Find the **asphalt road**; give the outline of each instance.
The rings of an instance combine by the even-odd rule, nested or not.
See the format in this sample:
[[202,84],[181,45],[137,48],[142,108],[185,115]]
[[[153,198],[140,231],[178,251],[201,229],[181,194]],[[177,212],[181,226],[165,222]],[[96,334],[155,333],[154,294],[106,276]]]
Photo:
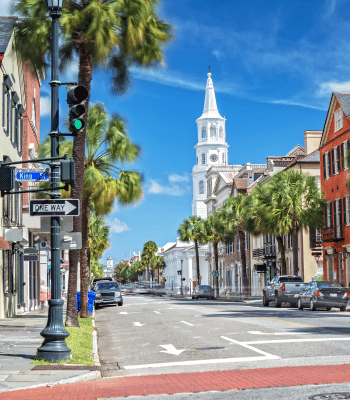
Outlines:
[[206,371],[309,365],[321,365],[350,363],[350,341],[349,312],[340,312],[334,308],[331,312],[321,311],[313,312],[307,309],[263,307],[261,301],[254,301],[247,303],[229,303],[225,302],[136,295],[124,296],[124,307],[109,306],[96,310],[96,325],[98,332],[98,345],[103,376],[123,376]]

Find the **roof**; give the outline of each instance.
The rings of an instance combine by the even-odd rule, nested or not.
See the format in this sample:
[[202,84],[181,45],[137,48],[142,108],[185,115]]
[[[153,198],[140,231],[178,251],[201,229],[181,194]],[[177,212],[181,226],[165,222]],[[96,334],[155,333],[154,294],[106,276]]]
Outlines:
[[334,94],[342,110],[346,117],[348,117],[350,114],[350,93],[345,93],[335,92]]
[[246,178],[236,178],[238,179],[234,179],[234,184],[237,189],[246,189],[248,185],[248,179]]
[[14,26],[17,20],[17,17],[0,17],[0,54],[4,54],[5,53],[7,48],[10,41]]

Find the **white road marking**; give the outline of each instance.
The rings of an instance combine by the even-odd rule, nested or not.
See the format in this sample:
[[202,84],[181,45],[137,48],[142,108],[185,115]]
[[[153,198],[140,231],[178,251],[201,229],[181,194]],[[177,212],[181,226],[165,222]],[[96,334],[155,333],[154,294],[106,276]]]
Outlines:
[[144,325],[146,324],[142,324],[139,322],[133,322],[134,325],[140,327]]
[[314,338],[306,339],[308,338],[302,339],[286,339],[274,340],[258,341],[242,342],[239,344],[255,344],[253,345],[257,344],[282,343],[287,343],[308,342],[317,342],[338,341],[350,341],[350,337],[346,337],[342,337],[318,338]]
[[161,313],[157,311],[153,311],[156,312],[154,313],[161,314]]
[[305,332],[279,332],[269,333],[257,331],[248,331],[248,333],[256,335],[301,335],[308,334]]
[[178,355],[185,351],[185,349],[181,350],[178,350],[171,344],[167,345],[158,345],[166,350],[162,350],[161,352],[169,354]]
[[223,336],[221,336],[222,339],[230,341],[232,343],[240,345],[265,356],[269,358],[267,359],[280,359],[280,357],[267,353],[261,350],[257,349],[252,346],[251,346],[246,342],[239,342],[233,339]]
[[194,326],[194,325],[185,321],[179,321],[182,323],[186,324],[190,326]]
[[120,314],[128,314],[128,312],[120,312]]
[[125,314],[123,315],[130,314],[141,313],[143,312],[120,312],[120,314]]

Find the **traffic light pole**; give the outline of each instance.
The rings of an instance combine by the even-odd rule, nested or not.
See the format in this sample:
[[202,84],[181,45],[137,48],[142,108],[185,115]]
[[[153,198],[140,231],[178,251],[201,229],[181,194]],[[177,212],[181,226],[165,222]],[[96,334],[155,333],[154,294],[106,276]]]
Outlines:
[[[51,218],[51,299],[48,300],[49,306],[47,326],[43,330],[40,335],[45,339],[41,347],[37,349],[37,357],[48,361],[57,362],[71,358],[71,351],[64,340],[70,335],[63,325],[63,306],[64,302],[61,298],[60,248],[60,216]],[[51,89],[51,158],[59,157],[59,89],[60,83],[58,80],[58,61],[59,57],[58,50],[58,21],[60,17],[60,10],[50,10],[50,14],[52,19],[52,36],[51,79],[50,83]],[[60,163],[55,161],[51,163],[51,188],[55,188],[59,187],[60,175]],[[51,199],[60,198],[60,193],[57,189],[50,193]]]

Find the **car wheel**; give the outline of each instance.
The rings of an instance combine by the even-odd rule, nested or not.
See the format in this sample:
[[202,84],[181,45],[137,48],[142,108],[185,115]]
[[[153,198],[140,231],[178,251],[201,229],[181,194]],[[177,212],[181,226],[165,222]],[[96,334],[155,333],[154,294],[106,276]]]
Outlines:
[[192,300],[195,299],[193,295],[192,297]]
[[346,306],[342,306],[344,307],[340,307],[340,311],[342,312],[346,311]]
[[310,302],[310,310],[312,311],[316,311],[316,309],[313,299],[311,299]]
[[263,306],[268,307],[269,305],[269,299],[268,301],[267,297],[265,293],[263,296]]
[[123,301],[122,301],[118,303],[118,306],[123,306]]
[[277,297],[275,300],[275,306],[276,308],[280,308],[282,303],[281,300],[280,301]]
[[99,307],[99,304],[95,304],[95,309],[99,309],[100,305]]
[[326,307],[326,311],[330,311],[331,309],[331,307]]
[[303,306],[300,298],[298,301],[298,307],[301,311],[303,308]]

